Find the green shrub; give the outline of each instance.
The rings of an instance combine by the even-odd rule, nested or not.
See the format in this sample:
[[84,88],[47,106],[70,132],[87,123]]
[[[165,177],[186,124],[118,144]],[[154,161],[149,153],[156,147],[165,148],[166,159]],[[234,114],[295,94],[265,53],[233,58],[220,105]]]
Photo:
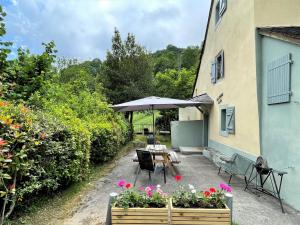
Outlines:
[[0,149],[0,165],[2,169],[0,175],[3,181],[0,185],[1,197],[8,200],[12,205],[15,201],[19,204],[30,202],[41,194],[46,194],[80,180],[87,176],[88,172],[89,160],[90,138],[88,134],[83,132],[77,126],[76,128],[65,125],[62,122],[50,115],[39,111],[33,111],[22,105],[14,106],[12,103],[0,102],[0,138],[2,142]]
[[93,163],[101,163],[109,160],[116,155],[121,146],[130,140],[130,130],[128,124],[121,115],[117,115],[107,104],[103,95],[98,92],[91,92],[86,81],[78,79],[62,85],[54,81],[48,83],[44,88],[41,94],[37,93],[32,97],[31,102],[35,105],[40,107],[55,117],[59,118],[62,123],[67,126],[76,131],[80,131],[89,135],[91,143],[90,148],[90,158]]

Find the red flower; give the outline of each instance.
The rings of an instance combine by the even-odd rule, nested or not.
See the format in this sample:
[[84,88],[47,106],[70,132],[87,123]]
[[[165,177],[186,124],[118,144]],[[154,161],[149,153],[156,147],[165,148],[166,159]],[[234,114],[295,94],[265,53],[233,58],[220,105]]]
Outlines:
[[0,145],[1,147],[7,144],[7,141],[3,140],[4,139],[0,138]]
[[205,191],[204,194],[205,197],[208,197],[212,194],[208,191]]
[[175,179],[177,182],[181,180],[182,178],[182,176],[181,175],[177,175],[176,174]]
[[211,193],[215,193],[216,191],[217,190],[213,187],[212,187],[209,189]]
[[132,187],[132,184],[131,183],[127,183],[125,186],[126,189],[128,189]]

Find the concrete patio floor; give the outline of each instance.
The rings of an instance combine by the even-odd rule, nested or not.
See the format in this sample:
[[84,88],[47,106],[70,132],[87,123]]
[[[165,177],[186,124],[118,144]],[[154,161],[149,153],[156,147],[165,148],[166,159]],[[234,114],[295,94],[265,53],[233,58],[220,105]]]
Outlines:
[[[234,198],[233,215],[234,222],[240,225],[300,225],[300,213],[284,204],[286,214],[281,213],[280,205],[277,200],[269,196],[262,194],[259,196],[243,190],[244,186],[244,180],[235,177],[232,181],[232,185]],[[133,150],[131,153],[116,162],[116,166],[111,173],[97,182],[96,186],[88,195],[84,197],[79,207],[74,210],[72,217],[67,220],[65,224],[100,224],[105,221],[107,209],[108,194],[112,192],[118,192],[119,190],[116,184],[119,179],[124,179],[128,182],[134,181],[137,164],[132,162],[132,158],[135,152]],[[213,186],[217,187],[219,183],[228,181],[228,175],[225,174],[217,175],[218,170],[216,166],[202,155],[186,155],[178,154],[182,163],[176,166],[178,171],[183,178],[180,184],[193,184],[196,188],[204,189]],[[178,187],[178,185],[169,171],[167,174],[167,184],[163,184],[163,171],[154,175],[151,184],[161,184],[164,191],[169,193]],[[137,182],[137,187],[149,184],[148,175],[142,172]]]

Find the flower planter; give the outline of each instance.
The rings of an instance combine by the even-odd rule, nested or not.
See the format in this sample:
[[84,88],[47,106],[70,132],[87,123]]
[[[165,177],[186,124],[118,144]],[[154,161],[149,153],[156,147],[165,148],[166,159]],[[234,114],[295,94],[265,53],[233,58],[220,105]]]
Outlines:
[[226,208],[222,209],[217,209],[195,208],[174,208],[172,204],[171,205],[171,224],[182,225],[204,225],[202,224],[209,225],[231,225],[231,217],[230,210],[225,204]]
[[164,208],[130,208],[126,209],[122,208],[112,207],[112,225],[121,224],[150,224],[148,225],[164,224],[166,225],[170,223],[168,223],[168,206]]

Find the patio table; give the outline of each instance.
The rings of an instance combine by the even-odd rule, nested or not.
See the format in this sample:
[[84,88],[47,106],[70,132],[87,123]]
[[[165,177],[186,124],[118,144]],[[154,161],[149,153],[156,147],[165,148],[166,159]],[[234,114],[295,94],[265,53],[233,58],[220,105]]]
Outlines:
[[167,149],[166,145],[147,145],[146,148],[146,150],[150,151],[153,156],[153,159],[154,163],[162,163],[166,165],[170,170],[173,176],[174,175],[175,177],[176,173],[174,169],[171,161],[169,152]]

